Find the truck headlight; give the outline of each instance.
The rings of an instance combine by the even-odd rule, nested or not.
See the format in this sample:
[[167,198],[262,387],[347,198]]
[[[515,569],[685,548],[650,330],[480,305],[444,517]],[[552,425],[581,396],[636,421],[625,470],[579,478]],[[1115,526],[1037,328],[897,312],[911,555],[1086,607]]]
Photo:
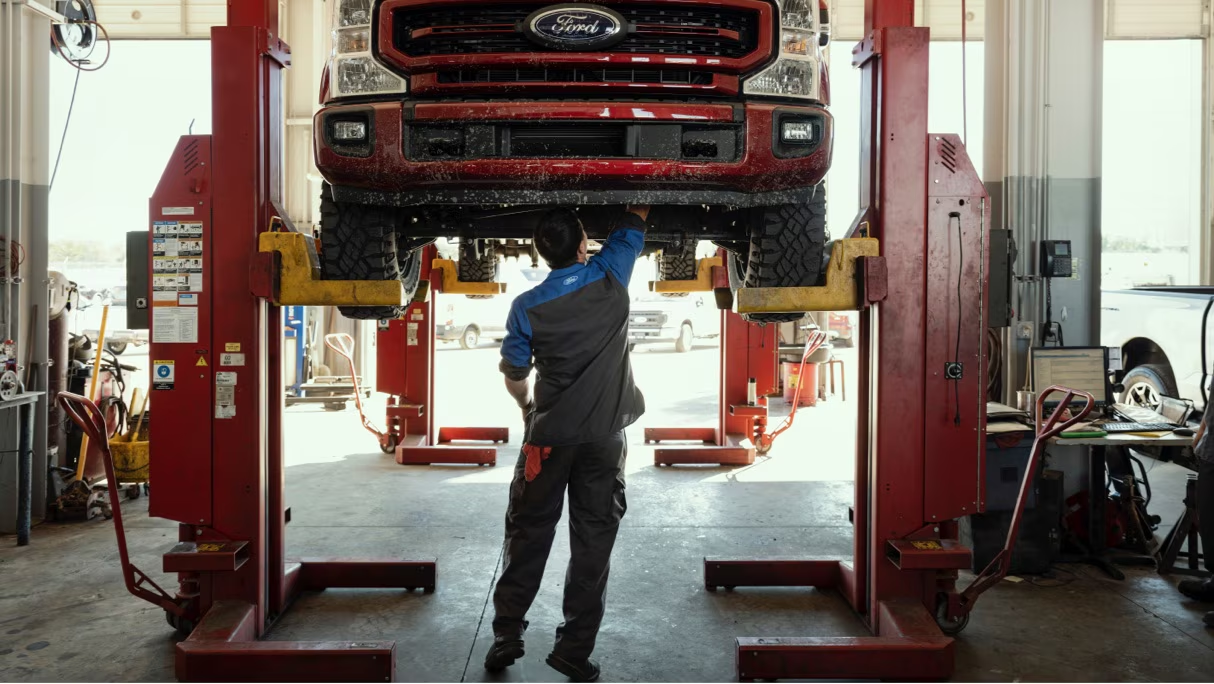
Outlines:
[[780,10],[781,33],[779,39],[780,53],[776,62],[745,82],[744,91],[748,94],[799,98],[815,100],[819,99],[818,66],[819,31],[821,27],[815,22],[819,0],[779,0]]
[[376,94],[403,93],[408,89],[404,79],[396,75],[377,62],[371,52],[372,10],[372,0],[333,0],[333,53],[330,61],[331,85],[331,96],[336,97]]

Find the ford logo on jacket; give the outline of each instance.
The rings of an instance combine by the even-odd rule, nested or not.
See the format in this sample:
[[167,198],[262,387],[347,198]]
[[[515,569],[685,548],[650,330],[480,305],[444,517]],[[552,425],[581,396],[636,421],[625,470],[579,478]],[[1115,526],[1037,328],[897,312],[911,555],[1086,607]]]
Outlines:
[[595,5],[569,4],[545,7],[531,14],[524,22],[524,33],[534,42],[552,49],[587,51],[605,48],[617,43],[627,35],[627,22],[621,14],[605,7]]

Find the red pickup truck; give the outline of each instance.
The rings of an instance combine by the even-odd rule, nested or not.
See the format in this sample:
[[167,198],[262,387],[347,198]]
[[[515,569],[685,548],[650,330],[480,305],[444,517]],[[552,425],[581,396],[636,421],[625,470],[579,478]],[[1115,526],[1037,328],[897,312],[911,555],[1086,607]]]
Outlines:
[[[823,47],[827,44],[829,17],[825,0],[602,0],[597,4],[496,0],[333,0],[333,51],[322,78],[321,109],[315,116],[315,161],[326,182],[322,191],[321,264],[326,279],[399,279],[407,295],[417,286],[421,247],[439,238],[459,238],[461,280],[488,281],[503,253],[530,253],[529,239],[538,214],[555,205],[576,206],[591,239],[604,237],[624,204],[652,205],[647,250],[659,253],[661,278],[684,279],[694,277],[696,243],[708,239],[732,252],[733,287],[815,285],[821,276],[826,241],[824,175],[830,166],[833,131]],[[391,318],[401,313],[396,308],[346,307],[342,313],[353,318]],[[755,317],[766,322],[801,318],[796,313]]]

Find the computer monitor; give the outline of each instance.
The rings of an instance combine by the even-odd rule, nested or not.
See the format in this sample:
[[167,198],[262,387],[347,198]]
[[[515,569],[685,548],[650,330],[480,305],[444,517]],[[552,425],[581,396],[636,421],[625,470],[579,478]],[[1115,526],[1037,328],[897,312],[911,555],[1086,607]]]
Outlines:
[[[1097,408],[1109,405],[1111,395],[1108,374],[1107,348],[1101,347],[1043,347],[1032,349],[1031,363],[1032,367],[1033,389],[1038,394],[1055,385],[1088,392],[1095,398]],[[1046,400],[1045,405],[1049,407],[1056,406],[1066,395],[1056,394]],[[1083,405],[1085,400],[1077,397],[1072,400],[1071,405]]]

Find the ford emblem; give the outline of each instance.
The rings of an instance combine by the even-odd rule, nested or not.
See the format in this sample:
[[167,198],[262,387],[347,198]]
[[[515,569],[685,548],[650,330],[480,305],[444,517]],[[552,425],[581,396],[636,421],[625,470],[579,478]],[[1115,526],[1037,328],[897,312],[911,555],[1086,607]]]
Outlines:
[[586,4],[565,4],[541,8],[530,15],[524,22],[523,29],[526,36],[536,43],[551,49],[589,51],[605,48],[616,44],[627,35],[627,21],[620,13],[605,7]]

